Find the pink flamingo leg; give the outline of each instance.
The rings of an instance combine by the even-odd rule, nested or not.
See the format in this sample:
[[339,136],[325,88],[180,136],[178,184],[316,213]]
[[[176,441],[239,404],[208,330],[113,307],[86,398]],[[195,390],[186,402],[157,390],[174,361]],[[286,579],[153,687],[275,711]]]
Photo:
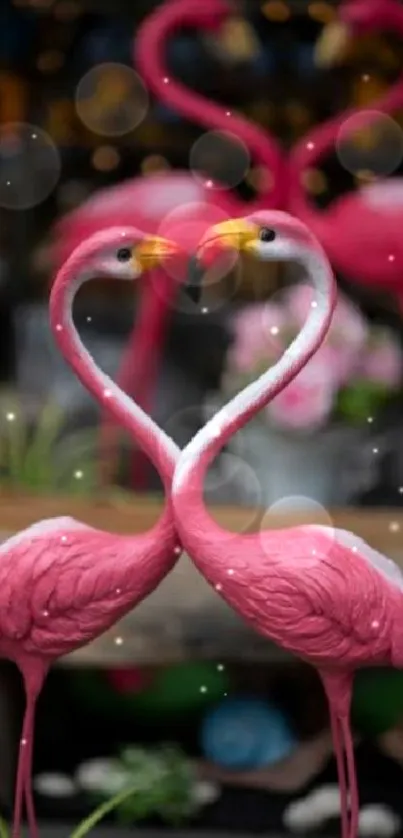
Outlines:
[[24,793],[26,802],[29,827],[31,838],[38,838],[38,832],[32,794],[32,781],[31,777],[33,748],[34,725],[37,700],[42,688],[48,669],[47,664],[43,661],[32,661],[20,667],[23,674],[26,698],[26,704],[20,742],[15,793],[14,814],[13,819],[12,838],[19,838],[21,829],[22,811],[22,804]]
[[26,758],[25,797],[26,809],[29,828],[30,838],[39,838],[32,792],[32,780],[31,782],[32,773],[34,729],[32,729],[32,734],[28,739],[26,747],[27,751]]
[[353,742],[349,720],[348,716],[345,716],[340,719],[343,735],[347,764],[348,783],[350,792],[350,829],[349,838],[356,838],[358,833],[359,811],[359,799]]
[[348,793],[344,757],[343,740],[343,736],[338,717],[330,704],[330,717],[333,745],[336,758],[337,769],[340,793],[341,818],[342,832],[342,838],[349,838],[348,805]]

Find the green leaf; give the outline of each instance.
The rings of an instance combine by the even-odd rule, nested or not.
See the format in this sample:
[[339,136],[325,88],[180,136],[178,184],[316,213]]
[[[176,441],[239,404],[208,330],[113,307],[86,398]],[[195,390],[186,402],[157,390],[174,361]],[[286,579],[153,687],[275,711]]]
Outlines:
[[379,411],[391,397],[389,388],[380,383],[364,381],[359,381],[339,391],[336,403],[335,410],[336,415],[352,424],[362,424],[367,421],[368,417],[378,413]]

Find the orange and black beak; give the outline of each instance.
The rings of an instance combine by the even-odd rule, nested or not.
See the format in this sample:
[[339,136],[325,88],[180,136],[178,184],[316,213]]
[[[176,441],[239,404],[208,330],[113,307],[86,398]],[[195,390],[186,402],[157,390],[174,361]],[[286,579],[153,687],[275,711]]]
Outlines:
[[199,245],[196,255],[190,259],[187,287],[188,294],[195,303],[199,302],[201,296],[204,276],[224,251],[232,250],[237,252],[248,251],[253,251],[257,238],[257,232],[256,227],[245,219],[240,218],[222,222],[210,228],[205,235]]
[[132,257],[139,266],[142,272],[147,271],[155,267],[163,266],[165,262],[180,255],[180,249],[176,244],[159,236],[149,235],[144,238],[133,250]]

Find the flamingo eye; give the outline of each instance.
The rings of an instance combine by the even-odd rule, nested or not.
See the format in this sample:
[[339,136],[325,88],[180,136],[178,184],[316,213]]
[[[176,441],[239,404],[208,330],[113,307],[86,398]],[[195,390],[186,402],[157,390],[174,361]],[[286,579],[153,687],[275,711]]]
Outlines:
[[117,252],[117,257],[118,261],[122,262],[126,262],[130,261],[132,254],[130,248],[124,247],[120,248]]
[[276,237],[276,232],[272,229],[264,227],[260,229],[259,234],[259,240],[265,243],[267,243],[273,241]]

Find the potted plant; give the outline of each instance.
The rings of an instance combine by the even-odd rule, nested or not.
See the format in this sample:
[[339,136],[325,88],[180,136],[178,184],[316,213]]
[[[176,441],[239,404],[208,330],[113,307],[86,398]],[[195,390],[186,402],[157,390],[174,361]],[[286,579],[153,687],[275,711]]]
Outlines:
[[[260,485],[260,502],[266,506],[288,496],[304,496],[323,504],[342,504],[375,481],[380,450],[374,438],[374,423],[381,410],[399,391],[402,369],[402,351],[392,332],[386,328],[370,324],[347,298],[340,295],[329,333],[321,348],[297,377],[246,427],[241,436],[240,455],[252,469]],[[269,367],[275,364],[302,327],[314,302],[311,287],[298,284],[281,293],[275,302],[249,305],[236,315],[233,322],[233,342],[228,354],[220,398],[225,401],[241,390]]]

